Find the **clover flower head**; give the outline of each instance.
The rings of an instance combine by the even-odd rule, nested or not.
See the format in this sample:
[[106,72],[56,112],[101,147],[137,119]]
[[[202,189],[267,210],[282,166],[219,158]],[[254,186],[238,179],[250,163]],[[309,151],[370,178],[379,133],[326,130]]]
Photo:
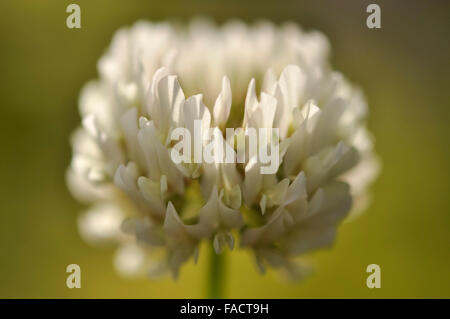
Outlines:
[[[111,45],[98,62],[99,79],[87,83],[81,93],[79,103],[82,124],[72,135],[73,158],[67,173],[68,184],[75,197],[93,206],[78,219],[81,235],[90,242],[115,242],[120,246],[114,262],[123,275],[149,273],[155,275],[168,271],[176,276],[181,265],[191,258],[197,259],[200,241],[208,241],[217,254],[237,246],[252,252],[261,272],[268,266],[296,273],[294,257],[334,244],[338,224],[347,216],[361,210],[367,205],[367,189],[378,173],[378,162],[373,152],[373,140],[366,127],[368,109],[362,93],[337,72],[331,70],[328,60],[329,43],[320,32],[305,32],[293,24],[277,26],[265,21],[249,26],[239,21],[229,22],[219,27],[205,20],[193,20],[186,29],[175,24],[139,22],[129,28],[120,29],[114,36]],[[248,138],[239,134],[231,139],[225,135],[226,128],[277,128],[278,148],[274,149],[279,157],[275,173],[263,174],[254,152],[245,149],[245,161],[236,163],[202,162],[178,163],[170,156],[175,146],[170,137],[176,128],[184,128],[193,133],[197,121],[204,130],[215,128],[214,139],[236,152],[238,148],[236,140]]]

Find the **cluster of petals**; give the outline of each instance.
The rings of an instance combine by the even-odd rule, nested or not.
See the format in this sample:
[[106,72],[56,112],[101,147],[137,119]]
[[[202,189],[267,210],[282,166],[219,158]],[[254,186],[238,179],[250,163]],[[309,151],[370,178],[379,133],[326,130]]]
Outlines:
[[[366,127],[368,109],[362,93],[328,65],[329,43],[320,32],[305,32],[293,24],[277,26],[265,21],[249,26],[236,20],[219,27],[205,20],[194,20],[186,27],[168,23],[139,22],[129,28],[120,29],[114,36],[111,45],[98,62],[99,79],[87,83],[81,92],[79,106],[82,124],[72,135],[73,158],[67,173],[68,184],[75,197],[92,206],[79,217],[80,233],[89,242],[115,242],[119,247],[114,260],[118,270],[125,275],[147,274],[156,275],[169,271],[176,276],[181,265],[192,258],[196,261],[201,241],[208,241],[219,255],[223,250],[239,247],[251,251],[261,271],[269,267],[282,268],[296,274],[295,257],[333,244],[338,226],[345,217],[363,209],[368,199],[367,189],[376,176],[378,165],[373,150],[373,140]],[[218,128],[223,132],[228,128],[279,128],[279,166],[275,174],[261,174],[261,164],[249,153],[244,163],[175,163],[170,156],[173,145],[170,136],[174,129],[182,127],[192,131],[195,121],[201,121],[202,129]],[[227,140],[224,133],[220,138],[237,152],[235,140]]]

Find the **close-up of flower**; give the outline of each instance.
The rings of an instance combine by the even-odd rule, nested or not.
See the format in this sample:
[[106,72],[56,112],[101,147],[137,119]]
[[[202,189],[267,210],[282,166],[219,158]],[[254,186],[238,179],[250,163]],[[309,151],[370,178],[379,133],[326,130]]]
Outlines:
[[[362,92],[329,64],[330,45],[322,32],[304,31],[294,23],[275,24],[265,21],[248,25],[236,19],[219,26],[208,20],[196,19],[185,26],[167,22],[154,23],[141,21],[115,32],[110,46],[98,62],[99,78],[86,84],[80,94],[79,109],[83,124],[72,134],[73,159],[67,173],[67,181],[72,194],[79,200],[92,206],[77,219],[82,238],[91,243],[113,242],[119,247],[113,260],[119,273],[125,276],[147,275],[154,276],[169,272],[176,278],[182,265],[189,259],[197,259],[200,243],[206,240],[219,259],[224,249],[245,249],[253,255],[258,269],[264,274],[267,267],[279,269],[294,277],[302,276],[302,269],[296,258],[309,252],[333,246],[341,222],[359,214],[367,207],[369,196],[368,188],[377,176],[379,161],[374,152],[374,140],[367,128],[368,107]],[[174,129],[182,127],[193,133],[194,121],[200,121],[203,129],[216,128],[220,130],[219,137],[237,153],[237,141],[245,137],[238,134],[230,139],[225,134],[226,129],[275,128],[279,131],[278,164],[275,173],[261,174],[261,167],[251,150],[245,150],[246,160],[236,163],[175,163],[170,156],[175,143],[169,138]]]
[[[43,1],[0,1],[0,104],[1,124],[0,207],[0,301],[15,310],[46,308],[86,312],[84,306],[95,308],[102,314],[134,311],[157,313],[170,318],[276,317],[316,308],[332,311],[347,299],[417,299],[450,298],[450,253],[449,151],[448,145],[450,108],[448,59],[449,1],[327,0],[238,1],[170,0],[109,0]],[[40,299],[31,303],[5,299]]]

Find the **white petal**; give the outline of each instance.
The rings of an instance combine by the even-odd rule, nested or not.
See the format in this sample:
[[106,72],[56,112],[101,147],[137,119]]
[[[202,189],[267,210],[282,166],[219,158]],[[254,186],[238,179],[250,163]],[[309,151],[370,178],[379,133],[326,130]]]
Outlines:
[[277,100],[273,97],[265,93],[261,93],[261,101],[253,111],[248,113],[248,118],[247,118],[249,126],[255,128],[273,128],[273,122],[276,110]]
[[139,131],[138,126],[138,112],[137,108],[132,108],[123,115],[121,119],[121,125],[124,135],[127,146],[128,151],[130,154],[130,158],[134,161],[140,165],[143,165],[143,155],[139,147],[137,136]]
[[217,126],[223,126],[227,122],[230,112],[232,101],[232,94],[230,84],[228,77],[224,76],[222,80],[222,87],[221,92],[216,100],[214,107],[213,114],[215,122]]
[[266,206],[267,198],[265,194],[264,194],[261,199],[260,202],[261,212],[263,216],[265,214]]
[[165,210],[165,206],[160,189],[160,184],[149,179],[143,176],[138,178],[138,183],[139,189],[145,199],[151,208],[153,212],[157,213],[161,218],[164,214]]
[[252,78],[249,84],[245,101],[244,121],[243,122],[244,126],[247,124],[248,118],[255,110],[256,109],[258,105],[258,101],[256,95],[255,80],[256,79]]
[[257,160],[256,156],[253,156],[245,167],[245,176],[243,188],[243,196],[246,203],[250,206],[252,205],[261,189],[262,185],[262,176],[260,172],[260,165]]
[[274,93],[275,88],[277,80],[272,68],[269,68],[266,72],[264,76],[262,87],[262,91],[267,93],[271,95],[275,94]]
[[299,105],[300,99],[304,93],[306,82],[306,74],[296,65],[288,65],[283,71],[280,76],[279,83],[284,99],[284,103],[291,109]]
[[309,147],[309,154],[314,154],[316,153],[325,147],[337,141],[339,137],[339,133],[337,130],[339,125],[339,121],[346,107],[345,102],[341,99],[337,99],[332,101],[331,101],[325,105],[321,113],[314,130]]
[[205,226],[212,232],[220,228],[230,229],[234,227],[239,228],[242,224],[242,217],[239,211],[231,209],[223,204],[218,194],[217,188],[215,185],[213,189],[207,203],[201,208],[199,212],[199,216],[200,224]]
[[152,222],[147,216],[143,218],[129,218],[124,220],[121,225],[121,228],[124,233],[130,234],[135,236],[138,242],[153,246],[159,246],[163,245],[163,241],[161,235],[159,227]]
[[289,145],[283,160],[284,164],[284,171],[287,176],[289,176],[297,174],[299,169],[301,169],[301,165],[307,155],[311,131],[321,114],[321,110],[310,101],[301,112],[304,119],[300,125],[295,131],[293,135],[290,138]]
[[[201,128],[204,135],[202,138],[207,135],[207,131],[210,127],[211,121],[211,116],[209,111],[207,107],[203,104],[202,99],[202,95],[198,94],[190,97],[185,101],[183,108],[184,124],[187,129],[191,132],[191,138],[194,138],[194,127],[195,121],[201,120]],[[192,142],[191,145],[195,145]]]
[[91,243],[100,243],[118,240],[120,239],[120,226],[124,217],[124,214],[117,205],[110,203],[102,203],[92,207],[89,210],[79,217],[78,222],[78,226],[80,233],[84,240]]
[[270,206],[277,205],[279,205],[286,201],[285,200],[285,199],[289,185],[289,179],[285,178],[273,187],[271,187],[267,192],[266,190],[266,194],[268,197],[270,202]]
[[340,175],[356,165],[359,159],[359,156],[356,150],[352,147],[350,147],[341,141],[334,147],[329,147],[324,149],[316,155],[310,157],[305,161],[304,168],[305,173],[308,180],[308,192],[312,192],[314,190],[320,185],[324,184],[328,181]]
[[154,75],[152,86],[148,96],[149,101],[148,108],[148,112],[155,125],[163,134],[167,134],[172,123],[179,123],[181,115],[180,112],[185,99],[184,94],[175,75],[167,75],[160,78],[161,75],[165,73],[164,69],[160,69],[158,73]]
[[232,250],[234,246],[234,239],[231,233],[229,232],[218,232],[214,237],[213,242],[213,246],[215,250],[216,254],[218,254],[222,253],[225,246],[228,245],[229,249]]
[[126,166],[122,164],[118,168],[115,175],[114,180],[114,184],[125,192],[131,197],[135,198],[139,196],[139,192],[137,186],[138,170],[137,166],[133,162],[129,162]]
[[277,100],[277,104],[276,111],[274,117],[274,121],[273,126],[280,129],[280,136],[283,140],[287,136],[289,128],[292,122],[293,116],[293,111],[291,106],[287,102],[283,95],[279,85],[277,84],[274,89],[274,96]]
[[144,274],[146,270],[147,263],[145,250],[138,246],[134,244],[125,244],[118,249],[115,255],[114,259],[114,263],[115,267],[119,274],[125,277],[132,277],[139,276]]
[[170,157],[169,150],[163,146],[158,136],[158,132],[154,126],[152,121],[147,121],[143,120],[141,123],[141,127],[138,134],[138,140],[142,151],[143,151],[150,179],[154,181],[160,180],[162,175],[166,175],[167,181],[171,188],[180,193],[184,193],[184,182],[182,173],[178,169]]

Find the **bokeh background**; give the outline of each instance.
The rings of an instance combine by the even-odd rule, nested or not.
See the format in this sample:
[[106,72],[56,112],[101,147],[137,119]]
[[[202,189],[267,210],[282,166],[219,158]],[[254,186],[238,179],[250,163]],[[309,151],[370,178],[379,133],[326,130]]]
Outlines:
[[[208,253],[203,248],[197,267],[191,262],[183,268],[179,280],[123,279],[114,272],[112,261],[114,247],[95,248],[84,243],[78,235],[76,225],[77,214],[84,208],[71,197],[65,185],[64,174],[70,160],[69,134],[80,122],[77,110],[77,97],[83,84],[96,76],[96,62],[108,45],[115,30],[138,19],[163,20],[170,18],[185,20],[198,15],[210,16],[220,23],[236,16],[250,22],[265,17],[275,22],[296,21],[307,30],[316,29],[325,33],[331,42],[333,67],[363,88],[371,108],[370,127],[376,138],[376,149],[383,162],[383,170],[373,189],[373,201],[366,213],[353,222],[342,225],[334,249],[314,254],[315,273],[301,283],[290,283],[271,271],[263,277],[257,272],[250,255],[240,251],[228,255],[225,297],[268,298],[411,298],[450,297],[450,258],[449,151],[450,79],[449,2],[396,0],[350,1],[321,0],[299,1],[172,0],[152,1],[72,0],[6,1],[0,2],[0,249],[0,298],[200,298],[205,296]],[[381,5],[382,29],[371,30],[366,27],[366,6],[372,2]],[[82,29],[66,28],[66,7],[71,1],[81,6]],[[382,289],[367,289],[365,267],[372,263],[381,265]],[[82,289],[66,288],[66,265],[78,263],[82,270]]]

